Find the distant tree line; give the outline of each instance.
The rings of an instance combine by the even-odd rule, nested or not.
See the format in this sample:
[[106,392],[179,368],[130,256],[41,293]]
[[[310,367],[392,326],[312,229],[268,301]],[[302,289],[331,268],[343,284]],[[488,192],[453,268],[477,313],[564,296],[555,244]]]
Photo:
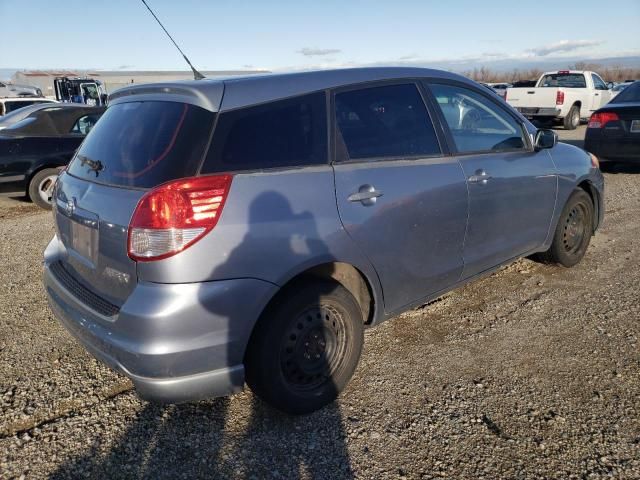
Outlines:
[[[463,75],[476,81],[488,83],[495,83],[504,82],[511,83],[524,80],[537,80],[544,71],[538,68],[524,69],[514,69],[510,71],[495,71],[487,67],[483,66],[462,72]],[[597,72],[606,82],[620,82],[631,79],[636,79],[640,80],[640,68],[625,67],[620,65],[605,66],[595,63],[579,62],[572,65],[568,66],[568,70],[585,70]]]

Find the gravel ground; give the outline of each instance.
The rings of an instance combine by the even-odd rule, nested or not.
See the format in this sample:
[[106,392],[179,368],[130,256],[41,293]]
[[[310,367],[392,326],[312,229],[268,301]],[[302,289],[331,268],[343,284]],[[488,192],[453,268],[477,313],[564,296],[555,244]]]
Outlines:
[[[640,478],[640,267],[640,169],[607,174],[606,220],[582,263],[569,271],[522,260],[483,280],[478,281],[367,332],[364,355],[352,382],[336,404],[304,418],[291,418],[271,411],[247,391],[232,397],[177,406],[158,406],[138,400],[128,381],[95,361],[57,324],[47,306],[40,283],[41,253],[53,233],[50,215],[6,193],[0,195],[0,476],[4,478],[351,478]],[[568,141],[579,144],[585,130],[558,133]]]

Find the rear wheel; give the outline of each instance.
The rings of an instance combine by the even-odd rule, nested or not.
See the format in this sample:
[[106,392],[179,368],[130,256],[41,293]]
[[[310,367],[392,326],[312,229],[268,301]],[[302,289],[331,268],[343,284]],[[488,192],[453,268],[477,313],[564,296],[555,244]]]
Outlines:
[[578,105],[573,105],[570,110],[568,114],[563,121],[564,128],[567,130],[574,130],[579,126],[580,122],[580,111]]
[[38,171],[32,178],[28,186],[28,195],[31,201],[40,207],[46,209],[51,209],[53,189],[59,173],[59,170],[55,168],[45,168],[45,169]]
[[594,207],[590,197],[583,189],[576,189],[569,198],[560,216],[551,246],[548,251],[538,254],[537,258],[546,263],[553,263],[568,267],[576,265],[584,257],[593,233]]
[[275,304],[262,316],[251,338],[245,359],[246,380],[253,392],[273,407],[290,414],[300,414],[309,413],[331,403],[348,383],[357,365],[363,345],[363,320],[359,305],[349,291],[336,282],[322,281],[297,283],[282,292]]

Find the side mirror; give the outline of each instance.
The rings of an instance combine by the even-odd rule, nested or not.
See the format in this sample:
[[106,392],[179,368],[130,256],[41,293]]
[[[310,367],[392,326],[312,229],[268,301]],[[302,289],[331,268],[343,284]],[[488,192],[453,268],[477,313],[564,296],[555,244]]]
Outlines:
[[607,84],[607,88],[610,89],[611,89],[615,86],[613,82],[608,82]]
[[547,149],[555,147],[558,142],[558,136],[555,131],[548,129],[539,129],[536,133],[534,139],[534,147],[536,151]]

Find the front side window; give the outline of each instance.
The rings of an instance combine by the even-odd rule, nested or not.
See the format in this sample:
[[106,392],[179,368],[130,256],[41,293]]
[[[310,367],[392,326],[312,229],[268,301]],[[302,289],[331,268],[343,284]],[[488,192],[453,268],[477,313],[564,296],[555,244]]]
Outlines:
[[592,74],[592,79],[596,90],[606,90],[608,89],[606,85],[602,79],[597,75],[596,74]]
[[453,138],[457,151],[461,153],[495,151],[501,151],[527,148],[522,127],[519,122],[498,105],[479,93],[469,88],[443,84],[431,84],[430,88],[444,117]]
[[327,138],[326,103],[324,91],[308,95],[230,111],[220,114],[209,152],[202,168],[202,173],[211,173],[225,171],[256,170],[279,167],[291,167],[322,164],[327,164]]
[[341,156],[352,160],[356,159],[390,157],[427,156],[439,155],[441,152],[433,126],[419,92],[414,84],[404,84],[375,87],[338,93],[335,97],[335,110],[338,141],[346,150],[346,154]]

